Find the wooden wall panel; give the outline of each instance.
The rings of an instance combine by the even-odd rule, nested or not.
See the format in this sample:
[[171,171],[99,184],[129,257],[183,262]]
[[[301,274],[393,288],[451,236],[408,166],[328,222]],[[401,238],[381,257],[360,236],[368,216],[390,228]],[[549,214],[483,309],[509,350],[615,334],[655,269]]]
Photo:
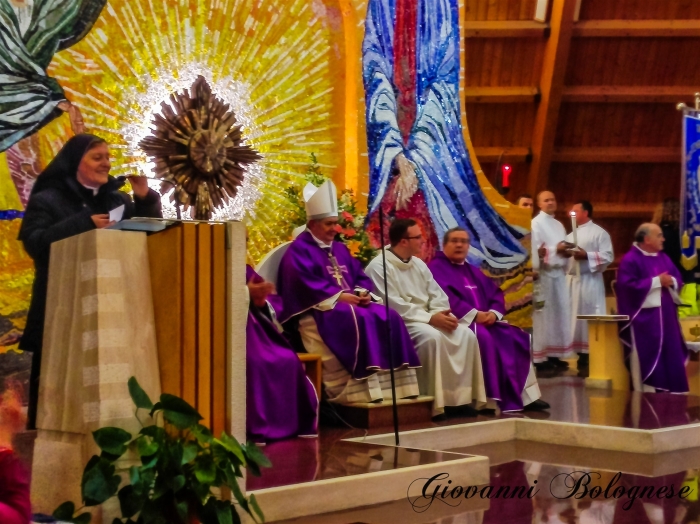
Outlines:
[[678,147],[680,162],[681,131],[679,123],[679,114],[675,109],[673,104],[612,104],[582,103],[574,104],[564,103],[561,110],[555,144],[562,147]]
[[226,371],[226,321],[227,317],[226,298],[226,285],[222,285],[226,280],[226,251],[225,224],[214,224],[212,228],[212,320],[211,328],[212,332],[212,424],[211,428],[214,435],[220,435],[222,431],[226,430],[226,414],[227,410],[225,393],[227,387],[226,380],[227,376]]
[[700,19],[700,3],[695,0],[582,0],[579,20],[628,19],[635,20],[650,19]]
[[532,20],[534,16],[536,0],[464,0],[465,5],[466,21],[501,20]]
[[592,202],[616,202],[620,204],[646,203],[654,204],[668,197],[677,197],[680,193],[680,168],[678,164],[568,164],[554,163],[550,173],[548,187],[557,194],[560,202],[571,202],[575,199],[586,199]]
[[520,147],[529,147],[531,142],[532,130],[536,109],[535,104],[466,104],[466,111],[473,143],[475,147],[497,147],[501,146]]
[[197,397],[196,371],[197,367],[197,262],[197,225],[193,223],[182,223],[183,235],[183,311],[182,315],[183,335],[182,343],[183,369],[182,398],[192,405],[196,405]]
[[492,39],[465,39],[465,54],[466,58],[465,81],[465,86],[538,86],[541,73],[545,41],[533,38],[523,39],[494,38]]
[[189,223],[179,225],[149,236],[148,241],[152,288],[162,387],[163,392],[179,395],[198,410],[203,417],[202,423],[217,434],[226,429],[227,328],[226,323],[226,241],[225,224]]
[[698,47],[698,38],[646,38],[642,39],[624,38],[575,38],[572,43],[565,81],[566,85],[626,85],[691,86],[700,87],[700,55],[697,51]]
[[212,390],[212,347],[211,343],[212,335],[212,269],[213,265],[212,254],[212,226],[208,224],[198,224],[197,253],[197,343],[197,405],[200,413],[204,418],[202,422],[207,428],[212,428]]

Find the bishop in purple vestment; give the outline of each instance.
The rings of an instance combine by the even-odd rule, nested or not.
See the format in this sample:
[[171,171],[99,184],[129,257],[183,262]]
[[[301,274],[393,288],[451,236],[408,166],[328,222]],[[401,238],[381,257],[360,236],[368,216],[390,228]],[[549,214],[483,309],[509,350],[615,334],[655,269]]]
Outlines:
[[619,266],[615,288],[619,313],[630,317],[629,321],[623,323],[620,329],[620,336],[631,373],[634,389],[640,391],[664,391],[680,393],[689,391],[685,367],[688,356],[688,351],[682,333],[677,311],[677,304],[681,303],[677,293],[682,283],[681,275],[669,257],[662,252],[664,237],[660,227],[654,224],[644,224],[637,229],[634,246],[623,258]]
[[246,329],[247,370],[247,429],[248,439],[258,442],[265,442],[300,436],[317,435],[318,399],[313,385],[306,375],[302,363],[275,325],[275,316],[281,312],[281,299],[270,292],[275,287],[265,281],[248,265],[245,273],[251,298]]
[[530,339],[526,332],[501,320],[506,311],[503,294],[496,284],[478,269],[467,262],[470,238],[467,232],[459,227],[446,232],[443,242],[443,252],[438,252],[428,266],[437,282],[448,296],[452,314],[463,322],[476,334],[480,352],[487,397],[496,400],[502,411],[519,411],[526,406],[530,409],[545,409],[549,407],[544,401],[538,401],[540,392],[533,372],[531,376]]
[[[340,397],[350,379],[363,380],[391,367],[388,349],[386,325],[387,319],[385,307],[372,301],[370,292],[373,288],[372,280],[366,276],[358,260],[353,257],[343,243],[335,241],[337,218],[337,202],[331,181],[318,188],[306,186],[305,193],[308,220],[307,229],[292,242],[281,261],[278,273],[277,289],[283,300],[283,322],[299,316],[300,331],[304,345],[309,352],[321,354],[324,362],[324,383],[331,399],[350,401],[374,401],[385,398],[377,389],[366,398]],[[394,369],[410,372],[397,377],[397,397],[418,396],[416,373],[409,368],[420,367],[420,362],[402,318],[394,310],[389,310],[388,321],[391,327],[393,363]],[[327,195],[327,188],[333,190]]]

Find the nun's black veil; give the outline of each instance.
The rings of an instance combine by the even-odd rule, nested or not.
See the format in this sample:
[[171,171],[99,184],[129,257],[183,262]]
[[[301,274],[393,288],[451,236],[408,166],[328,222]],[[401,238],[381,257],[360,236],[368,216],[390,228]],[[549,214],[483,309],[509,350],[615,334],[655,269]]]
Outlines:
[[78,167],[85,153],[96,143],[105,143],[105,140],[97,136],[86,133],[76,135],[69,139],[55,157],[37,178],[32,190],[32,195],[40,192],[49,187],[61,182],[68,177],[75,178],[77,173]]

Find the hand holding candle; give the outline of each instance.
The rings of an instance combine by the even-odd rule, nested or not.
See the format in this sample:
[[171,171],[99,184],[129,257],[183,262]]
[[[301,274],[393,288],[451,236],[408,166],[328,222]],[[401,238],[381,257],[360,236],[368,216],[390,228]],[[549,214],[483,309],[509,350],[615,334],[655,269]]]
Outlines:
[[[578,251],[577,232],[577,226],[576,213],[573,211],[570,212],[572,227],[572,231],[573,243]],[[579,263],[575,259],[574,263],[576,267],[576,275],[580,277],[580,267]]]

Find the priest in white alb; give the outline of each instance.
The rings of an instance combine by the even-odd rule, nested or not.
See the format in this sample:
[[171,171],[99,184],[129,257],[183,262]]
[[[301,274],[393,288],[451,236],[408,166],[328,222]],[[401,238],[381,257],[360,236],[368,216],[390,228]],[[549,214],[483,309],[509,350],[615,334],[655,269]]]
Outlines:
[[533,360],[538,370],[567,369],[569,365],[560,359],[571,352],[572,335],[571,306],[569,292],[566,279],[566,272],[571,254],[568,250],[571,246],[566,244],[566,232],[563,225],[554,217],[557,207],[555,195],[549,191],[543,191],[537,195],[537,202],[540,212],[532,221],[531,241],[532,245],[532,264],[542,294],[534,300],[544,300],[544,308],[533,312]]
[[[572,305],[571,312],[574,327],[572,349],[579,354],[578,367],[580,371],[588,367],[588,323],[584,320],[577,320],[577,315],[606,315],[606,299],[603,273],[614,259],[613,247],[610,235],[601,227],[593,222],[593,207],[591,203],[582,199],[572,207],[571,211],[576,217],[577,230],[576,241],[577,248],[571,250],[572,254],[567,280]],[[574,243],[573,231],[567,237],[568,242]]]
[[[307,218],[307,227],[289,246],[281,261],[277,278],[277,289],[283,303],[280,321],[297,325],[305,350],[322,356],[324,387],[330,399],[337,402],[376,402],[392,398],[389,371],[392,361],[395,371],[397,399],[419,396],[415,369],[421,365],[403,321],[395,311],[390,310],[387,318],[385,307],[374,300],[372,294],[372,281],[364,274],[360,262],[352,256],[344,243],[335,240],[338,223],[337,192],[332,180],[319,187],[309,184],[303,189]],[[392,344],[388,345],[386,325],[388,320],[391,328]],[[391,346],[393,359],[387,353]]]
[[[433,417],[439,417],[448,414],[474,416],[477,412],[471,405],[474,400],[478,408],[486,404],[487,400],[479,350],[476,335],[452,314],[448,297],[435,280],[426,264],[415,255],[421,253],[423,242],[420,226],[413,219],[395,219],[390,226],[389,234],[391,247],[385,247],[387,288],[389,304],[403,319],[416,347],[422,367],[417,370],[420,394],[434,396]],[[384,264],[380,253],[365,269],[375,284],[375,292],[385,298]]]

